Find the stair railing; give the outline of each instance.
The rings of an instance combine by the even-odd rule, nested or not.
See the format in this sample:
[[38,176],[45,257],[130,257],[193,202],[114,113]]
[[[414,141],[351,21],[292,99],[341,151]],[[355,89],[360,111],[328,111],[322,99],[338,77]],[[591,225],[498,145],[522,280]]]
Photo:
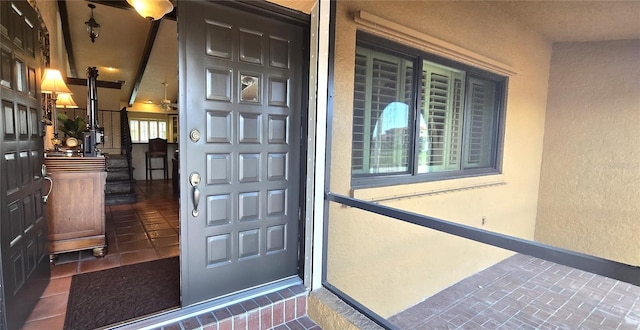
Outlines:
[[120,111],[121,142],[121,154],[125,155],[127,160],[128,167],[129,177],[131,184],[131,192],[135,192],[133,181],[132,151],[132,142],[128,117],[126,107],[123,107]]

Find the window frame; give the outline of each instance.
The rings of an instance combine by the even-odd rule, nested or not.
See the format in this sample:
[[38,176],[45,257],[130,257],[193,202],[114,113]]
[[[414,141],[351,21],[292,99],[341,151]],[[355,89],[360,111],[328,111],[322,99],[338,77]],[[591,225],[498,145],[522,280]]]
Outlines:
[[[132,134],[131,139],[132,143],[148,143],[150,138],[151,139],[155,137],[151,137],[151,122],[154,122],[156,127],[156,138],[161,138],[168,139],[169,129],[169,124],[167,120],[160,119],[154,118],[146,118],[142,117],[138,118],[129,118],[129,123],[130,130]],[[140,139],[140,135],[142,134],[141,123],[146,121],[147,125],[147,133],[148,139],[144,140]],[[138,139],[134,139],[133,134],[134,130],[131,129],[132,122],[137,122],[137,128]],[[161,136],[161,130],[160,128],[161,124],[164,124],[164,137]]]
[[[508,84],[509,77],[495,73],[436,55],[358,30],[356,36],[356,46],[399,57],[413,61],[413,84],[412,99],[409,105],[409,120],[411,145],[409,147],[408,171],[400,173],[370,173],[354,174],[351,165],[351,188],[365,188],[398,185],[491,175],[501,174],[504,149],[504,138]],[[469,86],[470,77],[495,82],[495,109],[493,122],[494,128],[492,138],[492,155],[490,155],[490,167],[472,168],[464,168],[463,151],[460,161],[460,170],[425,173],[418,173],[418,161],[419,143],[417,139],[420,123],[414,119],[422,113],[420,106],[422,96],[421,87],[424,82],[422,78],[424,60],[463,71],[465,75],[464,83],[465,91]],[[463,109],[463,142],[460,148],[467,148],[467,96],[464,94],[465,102]],[[353,141],[351,147],[351,163],[354,157]],[[353,138],[353,123],[352,125],[352,140]]]

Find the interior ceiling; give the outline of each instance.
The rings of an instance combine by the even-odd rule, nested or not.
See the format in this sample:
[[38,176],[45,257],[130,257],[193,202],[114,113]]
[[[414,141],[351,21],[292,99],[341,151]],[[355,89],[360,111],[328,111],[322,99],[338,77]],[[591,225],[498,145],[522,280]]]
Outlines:
[[[70,36],[72,53],[69,57],[69,76],[79,78],[87,78],[87,67],[96,67],[99,73],[98,81],[122,82],[120,97],[121,103],[127,104],[151,102],[158,105],[164,98],[164,89],[163,82],[167,82],[167,99],[177,103],[178,85],[177,23],[174,12],[157,21],[149,21],[143,18],[124,1],[86,1],[68,0],[58,2],[61,13],[66,10],[67,22],[66,29]],[[94,11],[94,18],[100,25],[99,37],[92,43],[87,32],[85,23],[89,18],[91,13],[88,3],[93,3],[96,7]],[[152,39],[153,43],[147,46],[148,41]],[[63,26],[65,17],[61,17]]]
[[[59,0],[63,29],[69,31],[72,53],[69,59],[71,64],[70,77],[86,78],[87,67],[94,66],[99,70],[98,81],[123,82],[120,101],[125,104],[152,102],[158,105],[164,98],[163,81],[167,83],[167,98],[177,104],[178,86],[177,26],[174,11],[158,21],[149,22],[141,17],[124,1],[115,0],[93,1]],[[640,1],[486,1],[489,5],[510,15],[543,35],[552,42],[616,40],[621,39],[640,39]],[[89,2],[95,4],[94,17],[101,26],[99,36],[93,44],[88,35],[84,22],[90,18]],[[273,0],[281,5],[309,13],[314,0]],[[65,21],[63,11],[66,11],[66,28]],[[143,62],[149,56],[145,67]],[[112,72],[108,67],[115,68]],[[146,45],[152,39],[152,44]]]

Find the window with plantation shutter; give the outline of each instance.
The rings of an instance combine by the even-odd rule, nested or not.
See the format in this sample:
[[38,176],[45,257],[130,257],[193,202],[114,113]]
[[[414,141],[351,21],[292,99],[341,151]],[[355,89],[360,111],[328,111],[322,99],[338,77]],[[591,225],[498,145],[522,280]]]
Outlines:
[[494,82],[471,77],[469,80],[469,88],[467,97],[468,103],[467,108],[468,108],[466,117],[468,121],[466,125],[468,139],[466,155],[464,165],[466,168],[487,167],[491,165],[491,160],[494,154],[493,145],[495,129],[496,114],[494,110],[495,106],[495,89],[496,87]]
[[358,187],[397,184],[479,175],[499,173],[499,156],[502,113],[507,78],[425,53],[358,31],[355,65],[352,148],[352,186]]
[[353,134],[352,147],[352,172],[359,174],[402,172],[407,172],[409,167],[409,137],[410,133],[409,124],[409,112],[407,102],[412,100],[413,79],[412,62],[402,58],[362,48],[358,48],[356,52],[354,102]]
[[427,120],[426,131],[419,132],[427,142],[426,148],[420,149],[418,173],[425,173],[456,169],[459,165],[461,149],[461,135],[462,131],[461,110],[461,95],[463,91],[462,81],[464,76],[462,72],[446,68],[424,61],[422,74],[423,80],[421,107],[424,116]]

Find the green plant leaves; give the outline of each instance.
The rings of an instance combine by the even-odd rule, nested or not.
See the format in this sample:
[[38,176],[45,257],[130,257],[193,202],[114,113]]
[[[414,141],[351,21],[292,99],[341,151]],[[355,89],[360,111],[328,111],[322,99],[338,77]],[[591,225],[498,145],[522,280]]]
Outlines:
[[85,119],[81,117],[77,117],[74,119],[69,118],[66,114],[62,113],[58,113],[57,117],[59,122],[58,129],[64,133],[65,135],[79,139],[83,139],[83,132],[86,130],[87,126]]

